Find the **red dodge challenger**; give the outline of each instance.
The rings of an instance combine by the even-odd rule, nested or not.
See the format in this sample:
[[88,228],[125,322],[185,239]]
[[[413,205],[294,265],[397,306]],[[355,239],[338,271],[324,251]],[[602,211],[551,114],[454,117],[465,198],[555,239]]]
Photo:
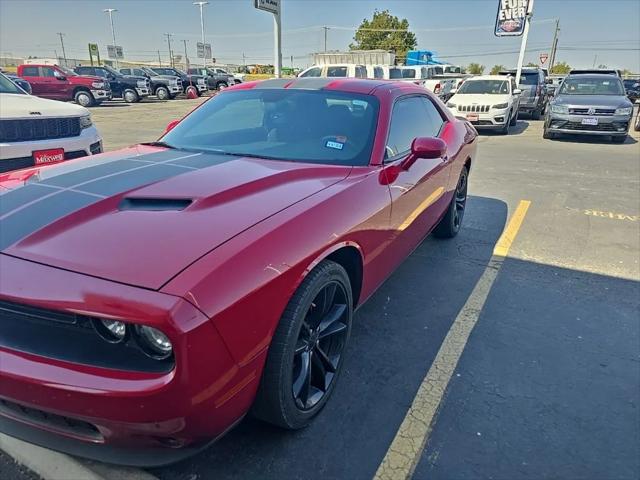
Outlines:
[[466,205],[468,175],[476,153],[476,130],[465,121],[455,118],[434,95],[412,84],[356,79],[274,79],[243,84],[224,91],[169,128],[160,141],[91,157],[5,175],[0,182],[0,431],[27,441],[81,456],[130,465],[162,465],[191,455],[235,426],[248,413],[289,430],[304,427],[320,412],[335,388],[343,365],[354,312],[431,231],[439,237],[454,237],[459,230]]

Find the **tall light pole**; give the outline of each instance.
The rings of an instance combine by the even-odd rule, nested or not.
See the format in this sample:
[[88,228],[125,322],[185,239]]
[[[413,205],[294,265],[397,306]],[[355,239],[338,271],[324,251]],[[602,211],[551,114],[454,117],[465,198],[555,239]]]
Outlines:
[[209,3],[209,1],[200,1],[196,2],[193,2],[193,4],[199,6],[200,11],[201,31],[201,40],[203,47],[203,67],[206,68],[206,51],[204,47],[205,41],[204,20],[203,11],[203,7]]
[[61,43],[62,49],[65,65],[65,67],[68,67],[66,54],[65,50],[64,43],[63,39],[64,33],[60,32],[56,33],[59,35]]
[[172,67],[174,67],[173,58],[173,54],[171,48],[171,38],[172,34],[170,33],[165,33],[164,35],[167,37],[169,53],[170,65]]
[[[104,9],[103,12],[108,13],[110,21],[111,30],[114,49],[116,48],[116,40],[114,27],[112,14],[117,11],[117,9],[109,8],[108,9]],[[117,70],[119,67],[117,56],[117,53],[116,52],[115,64]]]

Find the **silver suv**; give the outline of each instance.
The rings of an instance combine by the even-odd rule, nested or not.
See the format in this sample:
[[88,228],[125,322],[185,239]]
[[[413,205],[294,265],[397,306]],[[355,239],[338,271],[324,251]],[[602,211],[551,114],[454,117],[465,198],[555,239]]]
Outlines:
[[612,141],[616,143],[623,143],[627,135],[633,111],[633,104],[627,99],[623,85],[617,74],[602,74],[580,73],[567,76],[550,103],[545,118],[543,137],[547,139],[553,138],[559,134],[579,134],[611,136]]

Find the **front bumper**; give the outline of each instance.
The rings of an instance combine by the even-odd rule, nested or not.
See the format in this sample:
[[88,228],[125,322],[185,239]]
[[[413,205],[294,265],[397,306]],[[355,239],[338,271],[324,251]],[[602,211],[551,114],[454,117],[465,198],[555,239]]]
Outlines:
[[137,87],[135,90],[140,97],[145,97],[150,95],[150,89],[145,87],[146,88],[143,88]]
[[36,151],[63,148],[65,152],[65,160],[77,158],[102,152],[102,139],[98,131],[94,125],[90,127],[82,130],[79,136],[33,141],[9,143],[0,143],[0,172],[5,172],[34,166],[33,152]]
[[79,311],[92,315],[123,319],[130,323],[160,327],[171,340],[174,347],[175,365],[169,372],[147,372],[110,369],[45,357],[10,348],[0,336],[0,431],[49,448],[100,460],[133,465],[161,465],[174,462],[194,453],[233,426],[249,410],[258,385],[263,356],[240,367],[233,360],[213,323],[198,310],[180,297],[118,284],[1,255],[0,284],[0,300],[67,312]]
[[91,92],[93,96],[96,101],[110,100],[112,98],[112,94],[111,90],[91,90]]
[[208,89],[207,85],[203,83],[198,83],[195,85],[199,92],[202,92],[200,93],[207,91]]
[[168,85],[167,87],[170,93],[174,94],[178,94],[183,92],[183,88],[181,86],[177,85]]
[[[608,116],[590,116],[554,113],[550,112],[547,117],[546,122],[547,129],[551,132],[571,134],[598,135],[627,135],[628,130],[631,123],[631,116],[619,116],[614,115]],[[585,125],[581,122],[586,118],[597,118],[598,125]]]
[[[477,129],[499,129],[504,128],[505,123],[509,121],[509,109],[499,110],[491,110],[485,113],[465,112],[460,112],[455,108],[450,108],[453,114],[458,117],[465,118]],[[477,115],[479,119],[473,121],[469,120],[469,115]]]

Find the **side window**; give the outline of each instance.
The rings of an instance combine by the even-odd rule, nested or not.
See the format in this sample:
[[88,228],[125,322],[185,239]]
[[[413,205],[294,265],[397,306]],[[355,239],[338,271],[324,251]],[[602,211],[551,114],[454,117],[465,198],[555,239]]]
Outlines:
[[145,76],[145,74],[143,70],[138,69],[134,69],[134,75],[141,76]]
[[437,136],[443,123],[442,117],[430,101],[426,98],[422,96],[414,96],[399,100],[395,104],[393,108],[386,149],[386,158],[394,157],[410,150],[411,144],[415,138],[420,137]]
[[406,68],[408,69],[403,69],[401,70],[402,74],[402,78],[416,78],[416,71],[413,69]]
[[345,66],[333,66],[331,67],[327,67],[327,77],[347,77],[347,67]]
[[108,72],[104,69],[100,68],[96,68],[95,71],[95,75],[99,76],[103,78],[108,78]]
[[300,75],[302,77],[320,77],[322,72],[320,67],[315,67],[313,68],[312,68]]
[[367,78],[366,67],[359,65],[358,64],[355,68],[355,78]]
[[36,77],[40,76],[39,74],[38,67],[24,67],[22,70],[22,75],[25,76]]
[[41,67],[42,71],[42,76],[45,77],[55,77],[55,69],[54,69],[50,67]]
[[384,77],[384,72],[382,68],[383,67],[374,67],[374,78],[377,79],[383,79]]
[[120,69],[120,72],[124,75],[131,75],[131,69]]

